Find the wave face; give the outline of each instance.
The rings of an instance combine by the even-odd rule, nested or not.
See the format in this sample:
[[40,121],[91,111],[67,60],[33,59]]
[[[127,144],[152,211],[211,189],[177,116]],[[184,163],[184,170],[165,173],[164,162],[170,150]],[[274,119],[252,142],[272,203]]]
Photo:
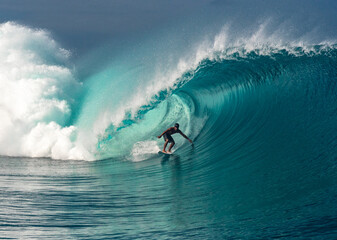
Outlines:
[[[243,48],[225,49],[231,54],[217,53],[212,57],[202,60],[195,69],[184,73],[170,89],[161,92],[153,97],[148,105],[142,105],[136,113],[128,112],[118,126],[110,124],[99,138],[98,142],[99,156],[103,158],[114,156],[128,155],[131,149],[131,155],[138,155],[156,153],[161,143],[156,144],[155,136],[176,122],[180,123],[184,131],[196,141],[195,151],[199,154],[206,154],[210,158],[214,153],[214,158],[224,157],[235,160],[239,157],[254,157],[274,158],[285,154],[291,159],[295,156],[313,156],[332,144],[331,139],[335,138],[335,131],[336,75],[335,71],[336,57],[336,48],[324,45],[318,45],[308,49],[301,48],[261,49],[249,51]],[[190,148],[178,137],[177,142],[177,152],[184,153]]]

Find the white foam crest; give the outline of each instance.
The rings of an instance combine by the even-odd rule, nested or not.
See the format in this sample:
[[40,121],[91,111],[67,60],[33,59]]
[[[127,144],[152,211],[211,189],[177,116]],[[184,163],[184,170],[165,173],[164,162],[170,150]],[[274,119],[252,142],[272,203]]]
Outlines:
[[2,92],[0,96],[0,154],[12,156],[47,157],[62,159],[81,159],[88,158],[89,154],[73,142],[76,130],[75,126],[62,127],[70,117],[72,104],[74,100],[71,96],[81,86],[74,77],[71,70],[67,65],[69,52],[59,47],[57,43],[51,38],[49,33],[43,30],[32,29],[8,21],[8,23],[0,24],[0,88]]

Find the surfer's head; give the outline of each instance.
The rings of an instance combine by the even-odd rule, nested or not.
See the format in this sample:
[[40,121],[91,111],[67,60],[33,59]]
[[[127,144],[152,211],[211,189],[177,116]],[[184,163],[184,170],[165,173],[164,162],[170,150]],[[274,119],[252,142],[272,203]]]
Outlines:
[[177,123],[176,122],[174,126],[178,129],[179,129],[179,124]]

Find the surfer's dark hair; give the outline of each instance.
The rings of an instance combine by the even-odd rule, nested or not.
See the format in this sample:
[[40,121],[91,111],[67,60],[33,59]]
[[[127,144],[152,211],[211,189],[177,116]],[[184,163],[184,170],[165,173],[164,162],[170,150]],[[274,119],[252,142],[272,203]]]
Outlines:
[[177,123],[176,122],[174,126],[179,129],[179,124]]

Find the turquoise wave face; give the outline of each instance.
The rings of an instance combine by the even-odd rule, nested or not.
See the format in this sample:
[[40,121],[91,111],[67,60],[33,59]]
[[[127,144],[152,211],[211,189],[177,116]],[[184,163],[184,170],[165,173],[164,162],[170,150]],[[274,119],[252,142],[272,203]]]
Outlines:
[[[196,142],[194,150],[209,157],[220,158],[225,157],[234,161],[239,158],[256,156],[265,158],[278,158],[282,156],[292,160],[299,155],[314,156],[313,150],[319,152],[329,144],[329,140],[334,138],[336,114],[334,114],[336,102],[336,76],[334,67],[336,63],[336,50],[332,48],[327,49],[323,46],[316,46],[316,52],[305,52],[301,48],[292,53],[284,49],[271,54],[262,56],[252,53],[240,57],[233,55],[233,59],[204,60],[194,71],[186,73],[180,78],[177,84],[168,91],[164,91],[152,98],[149,104],[141,106],[139,110],[134,113],[128,112],[119,125],[110,124],[99,137],[97,147],[97,158],[122,157],[141,159],[145,159],[158,151],[162,144],[162,140],[155,139],[161,132],[176,122],[180,123],[182,130]],[[177,137],[176,153],[184,154],[190,148],[183,138]]]

